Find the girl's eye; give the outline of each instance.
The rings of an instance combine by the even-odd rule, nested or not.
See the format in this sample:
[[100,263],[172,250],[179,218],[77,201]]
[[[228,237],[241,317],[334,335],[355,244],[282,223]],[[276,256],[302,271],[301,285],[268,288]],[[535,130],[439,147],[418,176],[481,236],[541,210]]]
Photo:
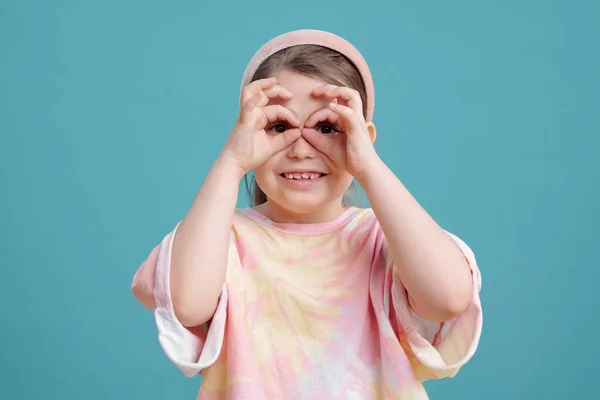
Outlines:
[[270,130],[275,131],[273,132],[281,133],[285,132],[288,128],[287,125],[286,125],[282,123],[276,123],[270,127]]
[[337,133],[339,130],[335,127],[333,125],[324,123],[325,124],[320,124],[317,128],[317,130],[324,134],[328,134]]

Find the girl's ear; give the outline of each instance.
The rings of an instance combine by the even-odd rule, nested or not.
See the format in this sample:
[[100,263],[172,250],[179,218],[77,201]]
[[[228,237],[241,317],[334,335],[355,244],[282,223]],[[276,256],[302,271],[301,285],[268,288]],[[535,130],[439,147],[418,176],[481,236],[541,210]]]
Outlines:
[[365,125],[367,126],[367,130],[369,134],[372,143],[374,143],[375,142],[377,134],[376,133],[376,128],[374,123],[373,122],[369,122]]

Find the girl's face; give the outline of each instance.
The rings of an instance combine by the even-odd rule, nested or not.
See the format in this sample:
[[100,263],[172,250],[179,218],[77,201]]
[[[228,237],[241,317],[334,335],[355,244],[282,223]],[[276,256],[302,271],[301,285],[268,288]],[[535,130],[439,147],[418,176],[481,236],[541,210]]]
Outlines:
[[[327,157],[316,149],[301,136],[290,146],[272,157],[254,170],[255,180],[268,198],[268,202],[258,209],[272,219],[283,222],[292,221],[316,222],[331,220],[338,216],[342,210],[342,197],[351,184],[353,179],[351,175],[338,167]],[[280,70],[274,74],[278,84],[289,90],[293,95],[292,100],[275,102],[271,104],[281,104],[295,113],[300,122],[300,126],[292,127],[286,122],[267,127],[269,134],[276,134],[284,129],[305,129],[304,124],[312,114],[327,107],[328,101],[313,97],[311,93],[316,88],[327,83],[322,80],[289,70]],[[325,134],[336,132],[337,128],[327,121],[323,121],[311,128]]]

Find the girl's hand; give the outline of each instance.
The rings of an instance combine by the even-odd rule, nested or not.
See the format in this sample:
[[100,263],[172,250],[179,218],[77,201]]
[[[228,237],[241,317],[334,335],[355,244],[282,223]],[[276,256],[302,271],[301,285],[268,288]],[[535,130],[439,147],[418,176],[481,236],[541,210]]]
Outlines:
[[[242,175],[263,163],[275,154],[281,151],[298,139],[301,135],[299,129],[288,129],[299,127],[299,121],[293,112],[281,105],[267,105],[270,100],[279,98],[285,101],[291,99],[292,95],[288,90],[276,84],[276,78],[272,78],[254,81],[243,89],[240,101],[240,113],[237,121],[227,141],[222,154],[229,158],[239,167]],[[280,134],[281,127],[286,130]]]
[[318,150],[330,158],[333,162],[359,180],[366,169],[378,159],[373,143],[375,131],[373,125],[371,133],[362,113],[362,102],[358,92],[350,88],[331,85],[324,85],[313,90],[313,96],[324,98],[331,101],[328,106],[312,115],[306,122],[301,135]]

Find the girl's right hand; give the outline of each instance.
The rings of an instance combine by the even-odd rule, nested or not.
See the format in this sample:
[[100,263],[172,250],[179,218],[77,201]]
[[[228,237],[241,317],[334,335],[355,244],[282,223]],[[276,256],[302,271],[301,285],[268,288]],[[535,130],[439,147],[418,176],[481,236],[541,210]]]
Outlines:
[[284,88],[276,84],[276,78],[270,78],[255,81],[251,83],[242,90],[240,102],[240,114],[223,150],[224,154],[234,162],[243,174],[260,165],[277,153],[285,149],[301,136],[298,119],[292,111],[281,105],[266,105],[272,100],[277,99],[288,100],[292,98],[292,94]]

